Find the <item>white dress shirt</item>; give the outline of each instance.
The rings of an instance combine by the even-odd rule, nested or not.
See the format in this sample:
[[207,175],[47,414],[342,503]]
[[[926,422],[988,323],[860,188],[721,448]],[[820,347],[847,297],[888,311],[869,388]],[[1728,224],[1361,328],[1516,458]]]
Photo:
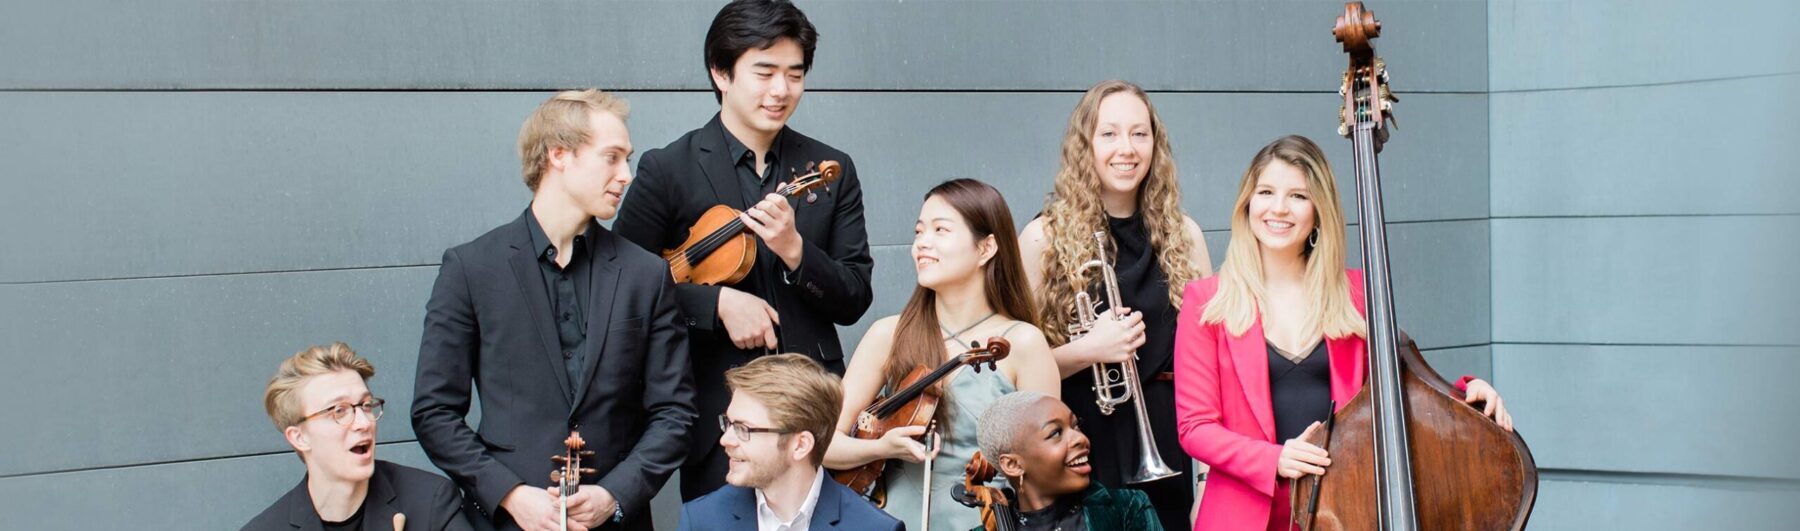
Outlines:
[[810,519],[818,502],[824,479],[824,471],[820,468],[813,482],[808,495],[792,519],[784,522],[768,504],[767,499],[762,489],[755,489],[757,508],[758,531],[808,531],[810,527]]

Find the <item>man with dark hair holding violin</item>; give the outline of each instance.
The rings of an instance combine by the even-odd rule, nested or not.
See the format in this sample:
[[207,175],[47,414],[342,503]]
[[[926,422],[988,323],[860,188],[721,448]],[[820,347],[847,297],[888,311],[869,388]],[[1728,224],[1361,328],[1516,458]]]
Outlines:
[[[685,328],[677,325],[672,282],[664,262],[600,226],[597,221],[612,218],[631,178],[628,161],[632,148],[625,122],[628,112],[625,101],[595,90],[560,92],[538,107],[521,128],[518,145],[525,185],[534,192],[529,207],[513,221],[445,252],[426,310],[412,410],[413,428],[426,455],[463,489],[472,507],[467,511],[477,528],[542,530],[608,528],[651,530],[649,503],[685,457],[687,436],[694,420]],[[580,464],[592,468],[567,495],[551,488],[552,456],[565,457],[565,441],[579,438],[593,455]],[[481,393],[479,432],[467,424],[473,389]]]
[[[692,269],[722,269],[743,275],[736,283],[697,277],[675,285],[676,302],[691,338],[699,418],[709,420],[724,412],[730,396],[724,389],[723,372],[768,352],[800,352],[836,374],[844,373],[843,351],[834,326],[854,324],[870,306],[872,261],[867,242],[860,185],[854,164],[847,155],[786,126],[800,102],[818,35],[803,13],[789,2],[774,0],[737,0],[721,9],[704,38],[705,62],[721,110],[710,122],[641,157],[637,179],[613,227],[618,234],[658,254],[681,246],[692,233],[707,234],[718,228],[700,222],[703,214],[720,204],[741,211],[735,218],[754,239],[739,238],[740,245],[749,244],[753,263],[699,264]],[[713,491],[723,484],[728,460],[715,444],[721,432],[713,422],[698,422],[690,441],[691,449],[681,477],[684,502]],[[837,161],[842,170],[833,184],[786,197],[774,193],[779,185],[828,162]]]

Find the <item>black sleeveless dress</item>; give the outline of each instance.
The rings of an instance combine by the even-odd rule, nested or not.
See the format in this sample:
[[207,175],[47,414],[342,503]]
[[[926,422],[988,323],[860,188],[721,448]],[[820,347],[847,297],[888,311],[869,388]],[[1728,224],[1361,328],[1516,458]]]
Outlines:
[[1138,429],[1131,403],[1118,406],[1111,416],[1101,414],[1095,402],[1094,381],[1091,370],[1083,370],[1062,381],[1063,400],[1079,418],[1081,429],[1090,438],[1093,479],[1110,488],[1133,488],[1147,493],[1165,530],[1189,529],[1188,516],[1193,500],[1193,486],[1189,478],[1190,460],[1180,446],[1176,429],[1173,381],[1165,379],[1173,369],[1174,340],[1178,310],[1170,301],[1168,281],[1158,262],[1140,213],[1129,218],[1108,218],[1108,228],[1116,249],[1114,268],[1124,306],[1144,314],[1146,342],[1138,351],[1137,366],[1158,452],[1168,466],[1182,473],[1178,476],[1143,484],[1126,484],[1127,477],[1138,469]]

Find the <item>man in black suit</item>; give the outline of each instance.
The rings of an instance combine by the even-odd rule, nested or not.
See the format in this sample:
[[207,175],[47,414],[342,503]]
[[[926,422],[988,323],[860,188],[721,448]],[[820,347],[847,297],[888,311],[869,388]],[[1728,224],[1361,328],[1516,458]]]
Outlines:
[[[694,411],[685,328],[676,324],[674,289],[666,262],[601,227],[595,220],[611,218],[632,178],[627,160],[631,153],[625,101],[595,90],[561,92],[535,110],[520,132],[519,148],[525,182],[535,195],[520,218],[445,252],[425,317],[412,418],[420,444],[430,458],[463,488],[473,506],[472,521],[502,529],[552,530],[560,526],[559,499],[549,487],[550,456],[564,454],[564,440],[572,430],[580,433],[595,456],[582,464],[596,469],[567,501],[571,529],[586,529],[617,522],[627,529],[651,529],[649,502],[683,460]],[[466,423],[473,383],[480,394],[481,413],[479,433]]]
[[342,342],[308,348],[286,359],[265,388],[264,404],[268,415],[304,463],[307,473],[300,483],[243,527],[247,531],[264,531],[360,529],[399,529],[402,514],[406,530],[463,531],[471,529],[462,512],[462,501],[453,483],[438,475],[374,458],[377,422],[382,416],[384,401],[371,393],[365,381],[374,375],[374,367]]
[[727,485],[683,505],[679,531],[723,531],[753,529],[839,530],[852,531],[900,531],[904,524],[828,477],[821,466],[825,451],[836,434],[836,424],[842,404],[842,389],[838,378],[804,355],[790,353],[762,357],[726,372],[725,379],[731,397],[727,412],[717,420],[724,434],[716,441],[730,458]]
[[[844,372],[843,351],[834,326],[855,324],[871,304],[870,276],[873,264],[865,233],[861,192],[855,166],[847,155],[785,126],[799,104],[818,34],[798,8],[778,0],[737,0],[721,9],[705,38],[705,59],[721,110],[709,123],[642,157],[637,180],[613,227],[618,234],[654,252],[675,248],[687,238],[690,227],[708,209],[721,203],[745,212],[740,218],[760,242],[754,266],[744,279],[733,286],[676,285],[677,302],[692,339],[693,367],[700,418],[682,474],[682,498],[688,501],[723,485],[727,459],[716,447],[718,428],[706,420],[722,413],[730,396],[723,391],[723,372],[766,352],[794,352],[808,355],[836,374]],[[828,159],[840,162],[844,171],[834,184],[793,201],[771,193],[796,173]]]

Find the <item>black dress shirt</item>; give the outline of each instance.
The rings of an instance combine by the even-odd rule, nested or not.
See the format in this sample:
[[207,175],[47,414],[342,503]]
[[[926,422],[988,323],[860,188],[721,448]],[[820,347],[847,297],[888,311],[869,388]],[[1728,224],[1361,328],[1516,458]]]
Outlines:
[[592,257],[588,243],[599,225],[591,220],[585,234],[575,236],[568,252],[572,254],[566,266],[557,266],[557,251],[533,215],[528,211],[526,217],[534,249],[537,253],[539,268],[555,322],[567,378],[571,389],[580,384],[584,358],[581,347],[586,338],[586,317],[582,312],[592,276]]

